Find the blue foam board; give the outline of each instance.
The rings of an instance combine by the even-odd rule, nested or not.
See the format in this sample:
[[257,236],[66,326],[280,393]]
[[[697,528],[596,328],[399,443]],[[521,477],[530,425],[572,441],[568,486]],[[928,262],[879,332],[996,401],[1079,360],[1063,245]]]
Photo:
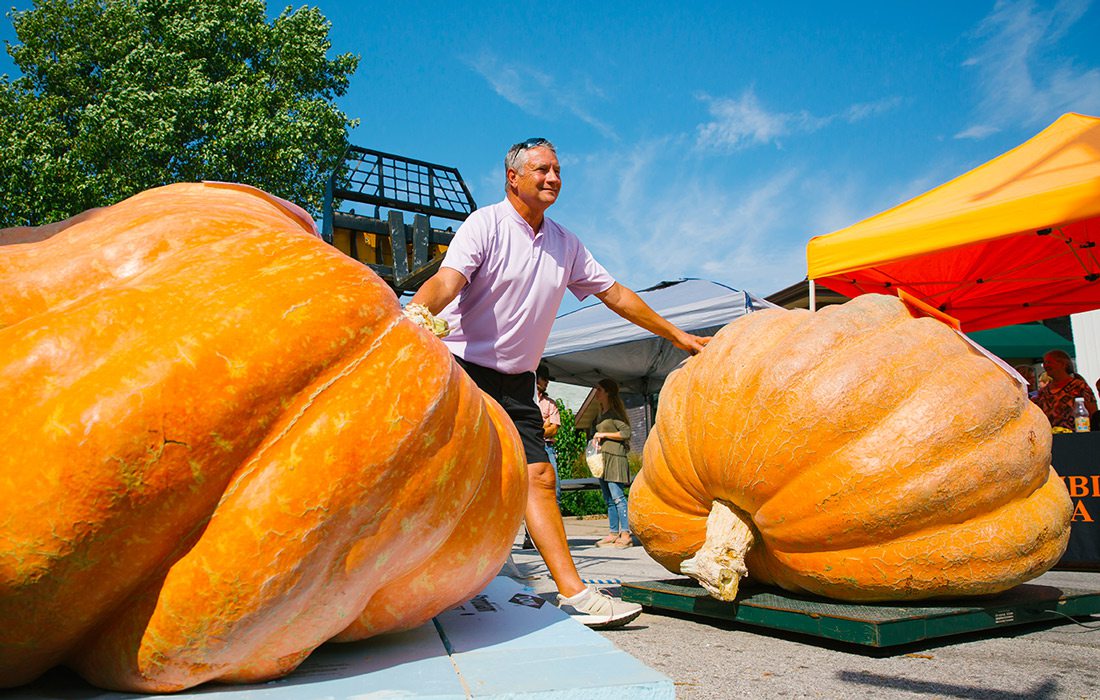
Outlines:
[[436,621],[459,674],[471,697],[501,700],[505,698],[586,699],[621,698],[662,700],[674,698],[674,687],[671,680],[618,649],[605,637],[570,619],[568,615],[509,579],[498,577],[478,596],[468,603],[439,615]]
[[[614,697],[635,700],[671,700],[674,696],[673,682],[615,647],[609,640],[572,620],[562,611],[511,579],[499,576],[481,594],[414,630],[349,644],[326,644],[317,649],[296,671],[284,678],[262,684],[237,686],[210,684],[165,697],[181,700],[356,700],[400,698],[431,700],[509,700],[523,698],[543,700],[609,700]],[[70,672],[58,669],[31,685],[0,693],[0,698],[18,700],[119,700],[151,696],[96,690]]]
[[162,696],[112,692],[95,689],[69,672],[53,672],[32,685],[11,691],[11,697],[0,692],[0,697],[24,700],[120,700],[133,698],[162,697],[184,700],[348,700],[367,697],[376,698],[408,697],[429,700],[464,700],[468,697],[434,625],[428,623],[411,631],[378,637],[355,643],[322,645],[292,673],[283,678],[262,684],[246,685],[207,684],[184,692]]

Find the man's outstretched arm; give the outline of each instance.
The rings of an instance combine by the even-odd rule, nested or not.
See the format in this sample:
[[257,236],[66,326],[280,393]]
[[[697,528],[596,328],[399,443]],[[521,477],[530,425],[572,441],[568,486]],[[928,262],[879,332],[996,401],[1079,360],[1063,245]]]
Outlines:
[[435,316],[439,312],[456,297],[466,283],[466,279],[458,272],[450,268],[440,268],[440,270],[422,285],[409,303],[404,306],[403,313],[406,318],[440,338],[447,336],[451,332],[447,322]]
[[465,278],[459,271],[446,267],[442,267],[421,286],[414,295],[408,304],[422,304],[433,315],[437,314],[454,299],[467,283]]
[[677,347],[693,355],[701,351],[711,338],[697,336],[687,333],[675,326],[657,313],[634,292],[616,282],[607,290],[595,295],[608,307],[623,318],[653,333],[667,339]]

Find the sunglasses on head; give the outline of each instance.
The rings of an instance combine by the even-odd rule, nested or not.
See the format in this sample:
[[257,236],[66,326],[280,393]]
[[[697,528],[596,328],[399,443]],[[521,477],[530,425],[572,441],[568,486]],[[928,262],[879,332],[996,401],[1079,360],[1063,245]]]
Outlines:
[[530,138],[516,145],[517,150],[524,150],[544,145],[550,142],[546,138],[536,137],[534,138]]

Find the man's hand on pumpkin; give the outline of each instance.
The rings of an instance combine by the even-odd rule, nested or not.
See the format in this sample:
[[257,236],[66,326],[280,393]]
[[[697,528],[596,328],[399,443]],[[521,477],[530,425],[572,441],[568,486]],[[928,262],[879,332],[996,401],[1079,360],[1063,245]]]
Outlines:
[[687,352],[691,355],[695,355],[702,351],[712,338],[708,336],[698,336],[687,333],[681,331],[677,338],[672,342],[676,347]]
[[445,337],[449,334],[450,330],[448,322],[432,314],[425,305],[417,303],[409,303],[404,307],[403,312],[404,316],[417,325],[427,330],[437,337],[441,338]]

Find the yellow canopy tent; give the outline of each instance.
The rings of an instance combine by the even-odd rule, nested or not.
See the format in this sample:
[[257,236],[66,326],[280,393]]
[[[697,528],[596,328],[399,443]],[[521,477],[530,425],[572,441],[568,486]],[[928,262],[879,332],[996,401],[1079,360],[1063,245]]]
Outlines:
[[1027,142],[977,168],[903,204],[834,233],[812,238],[807,247],[808,278],[850,297],[872,292],[894,293],[899,287],[927,304],[960,321],[963,330],[969,332],[1100,308],[1100,161],[1100,118],[1068,113]]

